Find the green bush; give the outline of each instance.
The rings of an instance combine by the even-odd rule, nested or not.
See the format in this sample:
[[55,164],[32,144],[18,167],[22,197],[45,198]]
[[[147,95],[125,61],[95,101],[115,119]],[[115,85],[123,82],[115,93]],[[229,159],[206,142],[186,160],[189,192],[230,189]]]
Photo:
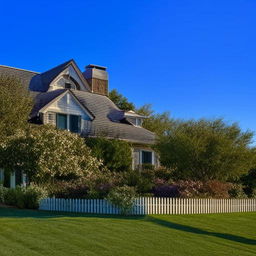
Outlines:
[[233,184],[230,190],[228,191],[231,198],[247,198],[247,196],[244,191],[243,186],[244,185],[238,184]]
[[0,203],[4,203],[5,202],[5,198],[6,190],[7,190],[1,183],[0,185]]
[[39,203],[41,199],[42,199],[48,196],[44,189],[34,185],[30,185],[29,187],[21,187],[17,186],[16,188],[6,189],[5,195],[4,198],[4,203],[8,205],[15,206],[19,208],[36,209],[39,207]]
[[123,184],[124,184],[131,187],[135,187],[137,192],[140,194],[142,194],[149,193],[153,187],[153,182],[152,184],[153,176],[151,172],[141,171],[141,172],[137,170],[131,170],[129,171],[128,171],[123,174]]
[[136,191],[134,187],[130,187],[125,185],[125,186],[120,187],[116,187],[111,190],[106,199],[112,204],[116,206],[121,210],[121,214],[126,215],[130,212],[133,206],[133,203],[136,196]]
[[6,191],[4,200],[5,204],[12,206],[16,206],[17,202],[17,187],[16,189],[10,188],[11,189],[7,189]]
[[33,185],[31,185],[25,189],[24,192],[23,199],[24,197],[24,204],[25,208],[30,209],[38,209],[40,201],[41,200],[47,197],[47,193],[43,188]]
[[103,161],[104,166],[108,168],[110,171],[114,171],[119,172],[126,171],[130,169],[132,164],[132,159],[131,148],[130,144],[124,141],[119,140],[115,139],[97,138],[87,138],[85,141],[88,147],[89,146],[90,147],[94,156]]

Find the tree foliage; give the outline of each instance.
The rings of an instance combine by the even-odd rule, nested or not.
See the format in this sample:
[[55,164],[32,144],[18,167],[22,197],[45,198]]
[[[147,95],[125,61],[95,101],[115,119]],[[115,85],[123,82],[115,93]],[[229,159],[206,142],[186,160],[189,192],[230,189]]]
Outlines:
[[0,77],[0,121],[1,119],[0,126],[0,141],[1,141],[8,136],[14,135],[18,129],[22,129],[27,126],[28,119],[32,106],[32,99],[29,97],[28,92],[24,87],[20,81],[13,77],[1,76]]
[[94,156],[103,161],[104,166],[106,166],[109,170],[114,171],[120,172],[121,171],[126,171],[130,169],[132,164],[132,159],[131,148],[130,144],[124,141],[119,140],[115,139],[108,139],[100,137],[98,138],[89,138],[85,139],[86,143],[91,149]]
[[198,121],[177,121],[173,123],[172,128],[168,134],[160,138],[156,146],[160,154],[160,161],[164,166],[175,169],[174,178],[179,179],[210,180],[216,179],[219,180],[225,180],[236,179],[242,174],[246,172],[254,165],[255,159],[255,149],[250,147],[252,140],[253,132],[242,132],[237,124],[227,125],[222,119],[208,120],[203,119]]
[[78,178],[98,170],[101,164],[100,161],[91,155],[91,151],[85,144],[83,139],[77,135],[66,131],[55,129],[53,126],[31,126],[29,131],[18,134],[7,141],[5,145],[2,145],[1,156],[2,161],[1,166],[7,171],[21,170],[25,172],[31,181],[40,182],[47,182],[56,179],[65,179]]
[[122,110],[127,111],[131,110],[135,110],[135,107],[133,103],[128,101],[128,99],[121,94],[115,89],[111,90],[109,94],[109,98]]
[[148,104],[146,104],[136,110],[137,113],[148,117],[144,120],[143,125],[144,128],[149,130],[152,132],[156,133],[156,135],[161,136],[165,135],[171,128],[173,120],[170,118],[170,113],[168,112],[164,112],[160,114],[159,113],[155,113],[153,109],[152,110],[152,105]]

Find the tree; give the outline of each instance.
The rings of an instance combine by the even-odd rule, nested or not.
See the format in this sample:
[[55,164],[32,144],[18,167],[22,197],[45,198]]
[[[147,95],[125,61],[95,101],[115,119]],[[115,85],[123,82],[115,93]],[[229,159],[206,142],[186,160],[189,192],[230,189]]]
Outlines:
[[144,128],[149,130],[152,132],[156,133],[156,135],[161,136],[165,135],[171,128],[173,122],[171,118],[170,117],[170,113],[168,112],[164,112],[160,114],[154,112],[153,108],[152,110],[152,105],[148,104],[146,104],[136,110],[137,113],[141,115],[147,116],[148,117],[144,120],[143,125]]
[[86,143],[91,149],[94,156],[103,161],[104,166],[105,166],[111,171],[119,171],[117,172],[123,171],[121,172],[126,171],[130,169],[132,164],[132,159],[131,148],[130,144],[124,141],[119,140],[115,139],[108,139],[100,137],[98,138],[87,138],[85,139]]
[[0,126],[0,142],[4,140],[6,137],[14,135],[18,129],[19,130],[24,129],[27,125],[28,118],[32,107],[32,100],[29,96],[28,91],[24,87],[20,81],[13,77],[0,76],[0,121],[1,119]]
[[128,99],[121,94],[115,89],[114,89],[110,91],[109,96],[109,97],[117,106],[118,107],[122,110],[127,111],[131,110],[135,110],[135,107],[133,103],[128,101]]
[[202,119],[198,121],[191,120],[189,121],[178,121],[174,122],[170,131],[167,135],[161,137],[157,143],[156,147],[160,154],[160,161],[164,166],[175,169],[174,176],[177,179],[211,180],[215,179],[224,181],[238,179],[240,175],[246,172],[254,166],[255,158],[255,148],[249,147],[252,141],[253,133],[248,131],[242,132],[237,124],[227,125],[222,119],[210,120]]
[[97,171],[101,165],[100,161],[91,155],[91,150],[85,145],[84,141],[85,140],[78,135],[62,130],[58,130],[51,126],[46,125],[42,126],[32,125],[29,130],[29,131],[18,134],[9,139],[7,143],[2,148],[0,157],[2,160],[2,166],[5,170],[10,172],[15,171],[24,171],[28,176],[30,180],[38,183],[42,183],[56,180],[57,179],[75,179],[83,177]]

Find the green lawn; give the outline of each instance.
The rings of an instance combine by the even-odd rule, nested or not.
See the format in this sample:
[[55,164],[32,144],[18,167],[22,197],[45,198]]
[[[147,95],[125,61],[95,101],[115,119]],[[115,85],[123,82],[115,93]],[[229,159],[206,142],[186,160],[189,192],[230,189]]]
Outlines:
[[66,214],[10,209],[0,208],[0,256],[14,255],[16,256],[45,255],[50,256],[59,255],[63,256],[68,255],[116,255],[120,256],[131,255],[137,256],[146,255],[195,255],[210,256],[217,255],[256,255],[256,213],[218,214],[205,215],[155,216],[140,217],[98,216],[71,214]]

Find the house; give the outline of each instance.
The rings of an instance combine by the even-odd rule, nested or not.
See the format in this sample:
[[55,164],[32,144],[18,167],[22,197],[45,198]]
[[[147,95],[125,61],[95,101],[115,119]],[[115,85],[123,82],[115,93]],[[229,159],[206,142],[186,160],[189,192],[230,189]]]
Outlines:
[[[87,66],[83,72],[79,68],[73,59],[42,73],[35,72],[6,66],[0,66],[0,75],[7,75],[19,78],[30,93],[34,99],[35,103],[30,116],[30,122],[41,124],[51,124],[60,129],[66,129],[71,132],[78,133],[84,137],[92,137],[103,136],[110,139],[118,139],[127,141],[132,143],[132,150],[133,160],[132,167],[135,168],[139,165],[146,164],[158,165],[158,159],[156,153],[149,147],[155,142],[155,134],[142,127],[143,120],[147,117],[139,115],[132,111],[125,112],[119,109],[108,97],[108,75],[106,67],[91,64]],[[11,178],[11,186],[15,186],[17,179],[14,174]],[[23,182],[24,178],[20,177],[18,182]]]

